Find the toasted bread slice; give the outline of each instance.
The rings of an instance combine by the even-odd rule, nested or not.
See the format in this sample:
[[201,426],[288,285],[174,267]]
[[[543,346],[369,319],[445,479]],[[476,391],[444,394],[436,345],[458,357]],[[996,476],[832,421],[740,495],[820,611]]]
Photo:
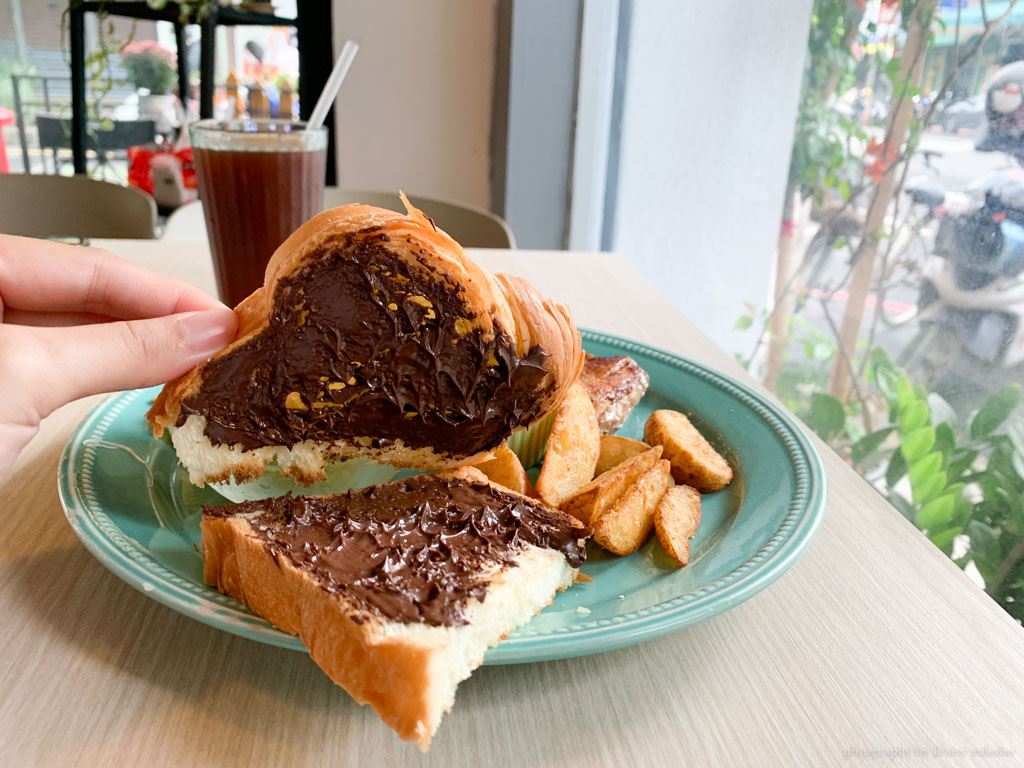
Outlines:
[[540,503],[492,484],[476,469],[465,468],[354,490],[338,496],[287,497],[204,509],[201,525],[204,579],[286,632],[300,635],[314,661],[358,702],[370,705],[399,736],[426,751],[444,713],[452,706],[457,685],[482,663],[485,651],[550,603],[556,591],[572,584],[583,557],[582,531],[574,520]]

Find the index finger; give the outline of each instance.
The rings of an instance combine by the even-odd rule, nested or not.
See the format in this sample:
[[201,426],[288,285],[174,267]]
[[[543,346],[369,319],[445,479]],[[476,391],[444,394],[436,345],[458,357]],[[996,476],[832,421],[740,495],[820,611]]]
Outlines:
[[27,311],[78,311],[126,319],[141,319],[221,307],[220,302],[194,286],[147,270],[97,248],[71,246],[30,238],[0,235],[0,306]]

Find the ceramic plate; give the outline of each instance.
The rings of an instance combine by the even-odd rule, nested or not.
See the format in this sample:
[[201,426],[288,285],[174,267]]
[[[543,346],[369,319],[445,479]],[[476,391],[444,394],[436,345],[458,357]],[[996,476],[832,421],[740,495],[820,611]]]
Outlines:
[[[747,387],[694,362],[623,339],[584,332],[585,349],[596,355],[629,354],[651,374],[649,391],[618,434],[640,439],[646,418],[654,409],[669,408],[685,411],[736,469],[734,482],[724,490],[704,497],[702,522],[692,545],[691,564],[684,568],[673,567],[654,536],[635,554],[622,558],[609,555],[591,543],[583,571],[594,579],[559,594],[551,606],[486,654],[486,663],[497,664],[564,658],[618,648],[672,632],[728,610],[772,583],[797,559],[815,533],[823,513],[826,486],[819,456],[791,417]],[[304,651],[301,641],[274,628],[236,601],[203,584],[199,539],[200,505],[224,503],[216,491],[191,487],[169,444],[152,438],[144,427],[144,415],[158,389],[119,393],[99,405],[84,419],[63,453],[58,476],[60,495],[69,522],[85,546],[116,575],[154,599],[197,620],[254,640]]]

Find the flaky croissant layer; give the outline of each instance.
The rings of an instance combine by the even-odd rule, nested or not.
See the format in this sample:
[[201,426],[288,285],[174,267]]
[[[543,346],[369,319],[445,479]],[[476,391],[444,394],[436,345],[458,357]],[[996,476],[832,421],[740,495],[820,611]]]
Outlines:
[[561,399],[584,365],[580,337],[567,307],[542,297],[527,280],[492,274],[468,258],[458,244],[406,201],[409,214],[352,204],[321,213],[302,226],[276,251],[267,266],[265,284],[239,305],[237,338],[222,352],[164,388],[147,416],[156,436],[169,427],[180,459],[196,483],[254,479],[274,460],[285,474],[306,485],[323,479],[327,461],[364,455],[386,464],[424,469],[448,468],[485,458],[516,429],[538,421]]

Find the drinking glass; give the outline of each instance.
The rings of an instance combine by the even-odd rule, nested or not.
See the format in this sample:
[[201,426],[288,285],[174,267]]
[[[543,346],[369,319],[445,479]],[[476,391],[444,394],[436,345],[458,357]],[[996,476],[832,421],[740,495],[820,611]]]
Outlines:
[[263,283],[266,265],[276,248],[298,227],[322,209],[325,180],[327,129],[307,130],[304,123],[269,120],[203,120],[189,125],[199,189],[220,297],[228,306],[234,307]]

